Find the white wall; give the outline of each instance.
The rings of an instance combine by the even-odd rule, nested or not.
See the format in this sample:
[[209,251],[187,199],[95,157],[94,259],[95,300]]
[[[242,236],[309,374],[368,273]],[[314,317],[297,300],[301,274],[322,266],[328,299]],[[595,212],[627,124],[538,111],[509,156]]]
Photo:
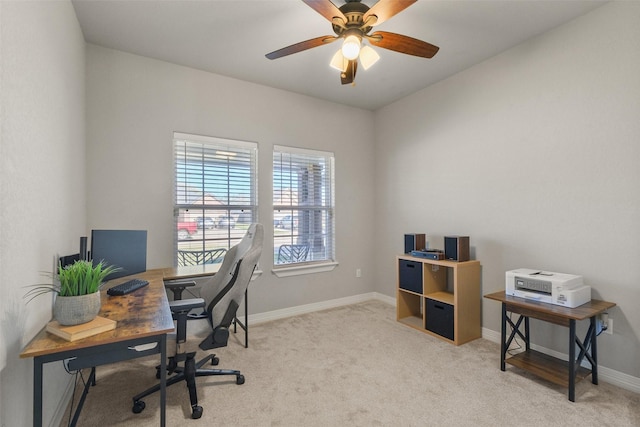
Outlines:
[[[55,255],[77,251],[78,238],[92,228],[113,227],[149,229],[149,267],[167,266],[172,262],[171,133],[176,130],[259,142],[261,220],[271,228],[271,146],[280,144],[335,151],[337,160],[337,252],[340,266],[333,272],[278,280],[270,274],[271,256],[267,250],[260,263],[265,273],[252,287],[250,312],[259,313],[377,290],[393,297],[395,282],[394,258],[402,249],[402,233],[426,231],[433,246],[442,246],[443,234],[470,234],[476,257],[483,263],[483,294],[503,289],[504,270],[527,266],[584,275],[596,296],[619,304],[612,312],[615,334],[599,337],[601,365],[638,377],[639,271],[638,215],[640,208],[638,185],[640,76],[640,6],[636,3],[613,3],[383,109],[375,114],[94,46],[87,46],[85,111],[85,50],[73,9],[68,2],[0,2],[0,98],[2,125],[0,136],[0,282],[0,426],[31,424],[31,361],[17,358],[21,349],[51,316],[50,301],[45,297],[25,307],[22,286],[43,281],[40,271],[51,271]],[[564,352],[566,333],[558,328],[535,324],[534,341]],[[47,370],[46,396],[59,395],[69,381],[59,367]],[[499,330],[499,307],[487,300],[483,304],[483,326]],[[50,419],[57,403],[48,399],[44,419]],[[88,169],[83,184],[86,122]],[[355,279],[355,268],[363,268],[363,279]]]
[[[377,291],[394,296],[395,273],[394,256],[402,251],[402,234],[410,232],[426,232],[431,246],[442,248],[444,234],[470,235],[476,258],[482,262],[482,294],[504,289],[504,271],[525,267],[583,275],[594,297],[618,303],[609,313],[614,320],[614,335],[599,336],[599,360],[601,365],[639,378],[640,330],[640,238],[640,143],[640,2],[614,2],[376,112],[376,227],[378,234],[376,263]],[[532,332],[533,342],[566,354],[567,329],[536,322]],[[483,326],[499,332],[500,307],[494,301],[483,300]]]
[[[48,281],[41,273],[53,271],[56,254],[64,255],[78,252],[79,238],[85,232],[85,189],[83,184],[85,151],[84,130],[85,115],[84,94],[85,55],[83,38],[71,2],[22,2],[0,1],[1,105],[0,184],[0,287],[2,294],[0,301],[0,423],[2,427],[32,425],[32,359],[19,359],[20,351],[51,317],[51,296],[42,296],[25,306],[25,286]],[[50,420],[70,379],[59,363],[46,368],[45,396],[54,396],[45,399],[44,421]]]
[[[173,266],[172,135],[174,131],[258,142],[259,218],[265,225],[265,249],[259,265],[264,273],[250,288],[249,313],[259,313],[369,292],[373,286],[373,260],[365,249],[373,247],[373,113],[167,63],[96,46],[90,44],[87,48],[87,78],[88,228],[139,228],[148,230],[148,268]],[[272,216],[272,148],[274,144],[333,151],[336,157],[336,251],[340,265],[332,272],[279,279],[270,273],[273,261]],[[355,279],[355,268],[362,268],[363,278]]]

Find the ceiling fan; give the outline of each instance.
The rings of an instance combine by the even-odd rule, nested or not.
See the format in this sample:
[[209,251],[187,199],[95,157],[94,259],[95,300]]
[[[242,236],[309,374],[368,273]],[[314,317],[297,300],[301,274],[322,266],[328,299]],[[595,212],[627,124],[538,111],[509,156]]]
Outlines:
[[342,84],[354,83],[359,58],[361,66],[366,70],[379,59],[379,55],[370,47],[362,44],[363,38],[375,46],[419,57],[432,58],[440,48],[426,42],[403,35],[382,31],[377,31],[369,34],[373,27],[387,20],[416,2],[418,0],[380,0],[370,8],[359,0],[346,0],[345,4],[338,8],[329,0],[301,0],[331,22],[335,36],[331,35],[318,37],[291,45],[287,47],[266,54],[267,58],[272,60],[330,43],[340,39],[344,39],[342,47],[333,57],[331,61],[331,66],[339,70]]

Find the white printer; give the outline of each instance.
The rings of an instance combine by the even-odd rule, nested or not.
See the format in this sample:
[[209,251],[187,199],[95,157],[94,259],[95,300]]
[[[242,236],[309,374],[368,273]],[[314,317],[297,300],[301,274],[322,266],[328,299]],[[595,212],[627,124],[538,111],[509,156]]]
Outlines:
[[591,301],[591,290],[590,286],[584,285],[582,276],[529,269],[521,269],[506,271],[506,294],[510,295],[573,308]]

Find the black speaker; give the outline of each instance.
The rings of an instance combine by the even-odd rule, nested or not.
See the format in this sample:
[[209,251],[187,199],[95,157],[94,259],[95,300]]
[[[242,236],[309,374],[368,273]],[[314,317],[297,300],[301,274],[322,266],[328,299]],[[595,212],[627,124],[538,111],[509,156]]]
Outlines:
[[411,253],[411,251],[416,250],[421,250],[426,248],[426,238],[425,234],[405,234],[404,241],[404,253],[407,254]]
[[80,237],[80,250],[79,254],[81,260],[88,260],[87,255],[87,237]]
[[460,261],[467,261],[470,259],[469,240],[469,236],[444,236],[445,250],[445,259],[449,260]]

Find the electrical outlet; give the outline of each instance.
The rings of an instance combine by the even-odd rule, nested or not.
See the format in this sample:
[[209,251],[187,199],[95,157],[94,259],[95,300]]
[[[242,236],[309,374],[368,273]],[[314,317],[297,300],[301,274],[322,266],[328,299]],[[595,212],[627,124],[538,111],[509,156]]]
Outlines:
[[359,278],[362,276],[362,273],[360,268],[359,268],[357,269],[356,270],[356,277]]
[[598,315],[596,320],[597,324],[597,334],[604,332],[611,335],[613,334],[613,319],[609,318],[608,313],[603,313]]

